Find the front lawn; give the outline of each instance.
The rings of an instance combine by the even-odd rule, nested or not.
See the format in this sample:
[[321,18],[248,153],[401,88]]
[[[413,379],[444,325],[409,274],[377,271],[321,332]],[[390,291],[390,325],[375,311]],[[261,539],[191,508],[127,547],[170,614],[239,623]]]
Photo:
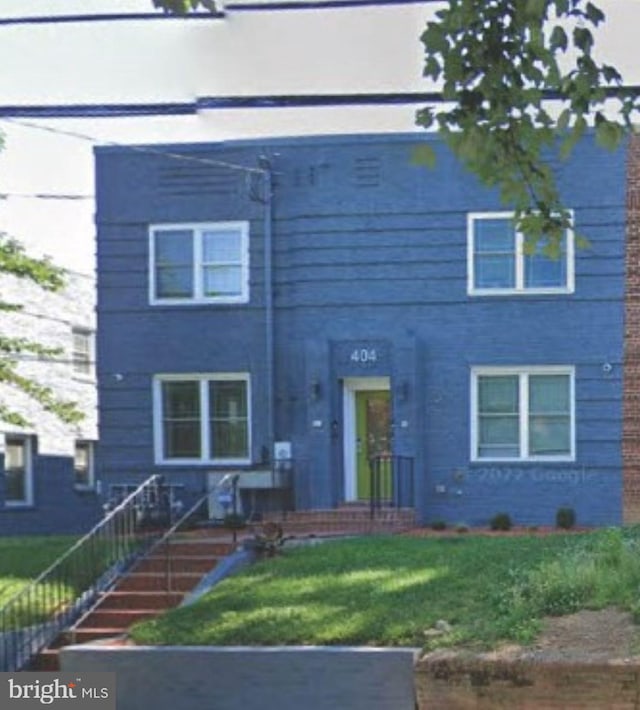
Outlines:
[[58,558],[61,554],[73,544],[77,538],[72,536],[30,536],[26,537],[0,537],[0,609],[4,606],[7,602]]
[[[445,538],[371,537],[329,542],[311,547],[287,548],[282,556],[260,562],[239,575],[225,580],[194,605],[176,610],[133,628],[132,637],[138,644],[177,645],[265,645],[288,644],[407,645],[428,648],[456,645],[487,648],[506,638],[527,644],[536,636],[543,616],[614,605],[636,611],[640,586],[640,529],[611,529],[586,534],[510,537],[484,537],[457,535]],[[446,621],[449,626],[437,624],[444,632],[433,631],[438,621]]]

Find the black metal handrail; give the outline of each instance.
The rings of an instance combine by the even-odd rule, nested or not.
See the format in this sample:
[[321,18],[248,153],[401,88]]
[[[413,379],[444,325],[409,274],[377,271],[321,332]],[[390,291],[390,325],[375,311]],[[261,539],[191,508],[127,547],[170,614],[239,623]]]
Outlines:
[[382,508],[412,508],[415,504],[414,461],[412,457],[396,455],[384,455],[373,456],[369,461],[370,483],[370,513],[372,519]]
[[232,539],[234,546],[237,541],[237,532],[241,517],[238,511],[238,482],[240,477],[238,473],[229,473],[203,494],[196,501],[151,547],[149,555],[164,547],[165,569],[166,580],[165,584],[167,595],[173,592],[173,562],[170,550],[170,541],[172,537],[182,530],[191,527],[193,519],[199,519],[201,509],[208,504],[210,497],[223,493],[228,493],[229,499],[227,508],[227,520],[233,519],[234,523],[231,527]]
[[144,552],[163,531],[163,519],[169,525],[171,520],[162,513],[162,501],[166,498],[162,476],[152,475],[114,506],[105,517],[40,575],[8,601],[0,610],[0,668],[3,672],[20,670],[28,664],[31,658],[48,645],[90,607],[101,593],[109,589],[134,560]]

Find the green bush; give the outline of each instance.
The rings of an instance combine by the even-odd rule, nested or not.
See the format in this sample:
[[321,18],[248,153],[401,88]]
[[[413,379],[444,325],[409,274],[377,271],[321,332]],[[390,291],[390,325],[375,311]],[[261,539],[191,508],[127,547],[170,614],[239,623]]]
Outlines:
[[431,524],[431,528],[435,531],[441,531],[446,529],[447,528],[447,524],[444,520],[438,519],[434,520]]
[[574,509],[569,507],[559,507],[556,513],[556,527],[563,529],[570,529],[574,527],[576,520],[576,515]]
[[510,530],[512,526],[512,522],[509,514],[501,512],[496,514],[490,521],[490,526],[491,530],[498,531],[506,531]]

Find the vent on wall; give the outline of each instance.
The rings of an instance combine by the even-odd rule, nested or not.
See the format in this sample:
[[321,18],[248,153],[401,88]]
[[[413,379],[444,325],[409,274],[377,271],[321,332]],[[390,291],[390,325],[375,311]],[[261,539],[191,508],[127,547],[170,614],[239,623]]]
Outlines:
[[353,176],[354,184],[360,188],[366,188],[379,187],[381,180],[381,163],[380,158],[376,156],[370,157],[361,157],[355,158],[353,166]]
[[186,166],[172,166],[159,169],[157,175],[157,189],[160,194],[171,196],[186,196],[196,194],[202,194],[222,196],[228,196],[237,192],[239,187],[239,177],[238,172],[205,165],[203,166],[190,165]]

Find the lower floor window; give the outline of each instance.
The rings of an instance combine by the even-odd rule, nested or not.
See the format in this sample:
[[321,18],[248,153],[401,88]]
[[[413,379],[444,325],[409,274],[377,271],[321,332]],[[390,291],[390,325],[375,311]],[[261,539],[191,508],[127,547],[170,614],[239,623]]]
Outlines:
[[535,367],[531,368],[479,368],[473,371],[472,400],[472,460],[500,459],[521,460],[571,460],[575,457],[574,434],[574,377],[572,368]]
[[92,488],[94,485],[94,469],[93,442],[89,441],[76,441],[74,453],[74,485],[78,488]]
[[156,447],[156,460],[160,462],[247,462],[250,457],[249,377],[245,374],[218,374],[181,376],[174,375],[158,376],[154,386],[154,404]]
[[31,444],[29,437],[8,435],[5,439],[5,446],[4,469],[5,483],[4,488],[6,505],[28,505],[32,503],[32,477]]

